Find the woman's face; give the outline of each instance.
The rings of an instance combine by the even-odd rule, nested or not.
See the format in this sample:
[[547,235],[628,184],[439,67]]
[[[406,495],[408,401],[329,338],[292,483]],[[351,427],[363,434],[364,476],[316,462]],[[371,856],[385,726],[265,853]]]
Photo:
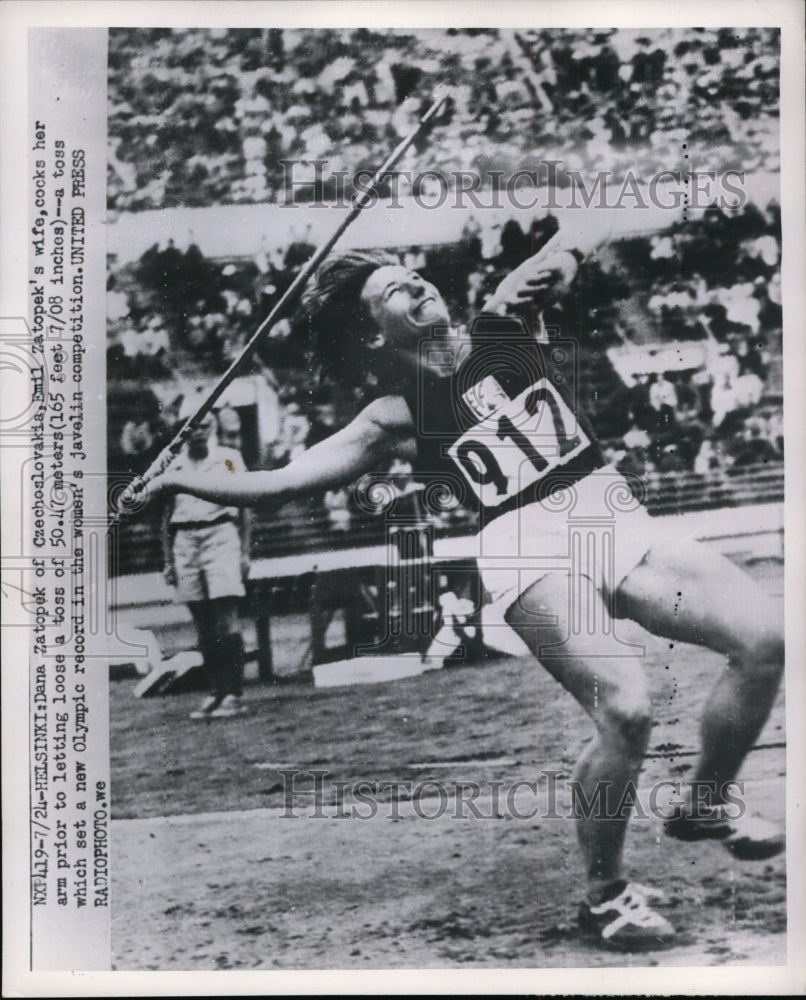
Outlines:
[[450,321],[447,306],[436,288],[417,273],[400,265],[385,265],[374,271],[365,284],[361,294],[361,300],[369,312],[379,332],[380,338],[387,346],[415,350],[422,339],[430,334],[433,327],[448,325]]

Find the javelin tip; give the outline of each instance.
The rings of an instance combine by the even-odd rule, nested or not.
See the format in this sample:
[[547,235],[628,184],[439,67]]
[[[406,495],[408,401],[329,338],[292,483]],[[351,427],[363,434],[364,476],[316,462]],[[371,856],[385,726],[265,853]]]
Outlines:
[[433,95],[433,100],[431,105],[423,119],[424,121],[436,116],[443,110],[446,102],[451,95],[451,88],[444,84],[439,84],[435,89]]

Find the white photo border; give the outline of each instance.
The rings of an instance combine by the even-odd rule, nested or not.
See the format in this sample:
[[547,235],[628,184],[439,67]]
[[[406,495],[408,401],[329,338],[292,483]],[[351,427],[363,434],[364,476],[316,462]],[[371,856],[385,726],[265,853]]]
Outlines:
[[[27,209],[29,116],[25,99],[27,29],[34,26],[313,27],[345,26],[420,27],[486,26],[493,14],[497,25],[522,26],[527,20],[545,27],[776,26],[781,28],[781,127],[784,331],[784,384],[787,455],[785,517],[786,545],[787,676],[788,966],[780,968],[602,968],[579,970],[428,970],[293,972],[233,972],[210,978],[209,973],[31,973],[28,969],[27,809],[14,806],[28,799],[27,768],[14,766],[21,746],[28,745],[27,641],[19,628],[3,628],[3,720],[4,880],[3,988],[6,996],[112,996],[207,995],[213,987],[219,995],[313,993],[514,993],[603,994],[675,993],[693,995],[801,993],[804,987],[805,955],[795,942],[806,939],[804,791],[806,787],[806,736],[801,713],[806,702],[806,675],[800,666],[805,650],[803,605],[806,592],[806,453],[803,434],[806,427],[806,350],[802,327],[806,316],[804,164],[804,7],[799,0],[771,0],[763,4],[738,0],[706,0],[663,5],[650,2],[555,2],[535,0],[488,2],[329,2],[211,3],[207,2],[69,3],[9,0],[0,7],[2,96],[0,108],[1,200],[3,227],[0,316],[27,315]],[[19,610],[4,596],[3,625],[20,624]],[[3,533],[13,528],[14,510],[3,510]],[[4,392],[25,391],[4,378]],[[0,451],[4,483],[7,456]]]

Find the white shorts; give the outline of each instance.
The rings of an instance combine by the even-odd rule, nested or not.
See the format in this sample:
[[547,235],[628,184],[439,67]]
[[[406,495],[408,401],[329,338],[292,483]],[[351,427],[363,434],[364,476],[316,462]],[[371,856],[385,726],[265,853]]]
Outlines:
[[177,579],[177,598],[184,603],[227,597],[244,597],[245,591],[241,576],[241,545],[237,528],[232,520],[202,528],[179,528],[174,535],[173,548]]
[[626,479],[611,466],[605,466],[542,501],[529,504],[498,517],[482,530],[478,537],[478,562],[483,584],[491,599],[493,615],[500,617],[533,584],[551,572],[590,578],[598,590],[611,595],[658,539],[658,525],[634,496]]

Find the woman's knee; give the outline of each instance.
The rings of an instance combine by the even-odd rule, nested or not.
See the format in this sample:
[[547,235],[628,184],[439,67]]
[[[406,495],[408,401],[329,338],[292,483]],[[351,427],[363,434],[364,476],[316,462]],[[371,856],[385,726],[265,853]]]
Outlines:
[[643,752],[648,742],[653,718],[652,706],[647,681],[643,670],[628,670],[618,682],[604,687],[600,693],[596,722],[600,729],[606,729],[629,746]]
[[763,628],[753,633],[740,643],[731,657],[732,664],[747,672],[752,677],[775,680],[779,679],[783,671],[785,656],[784,638],[781,630],[774,628]]

